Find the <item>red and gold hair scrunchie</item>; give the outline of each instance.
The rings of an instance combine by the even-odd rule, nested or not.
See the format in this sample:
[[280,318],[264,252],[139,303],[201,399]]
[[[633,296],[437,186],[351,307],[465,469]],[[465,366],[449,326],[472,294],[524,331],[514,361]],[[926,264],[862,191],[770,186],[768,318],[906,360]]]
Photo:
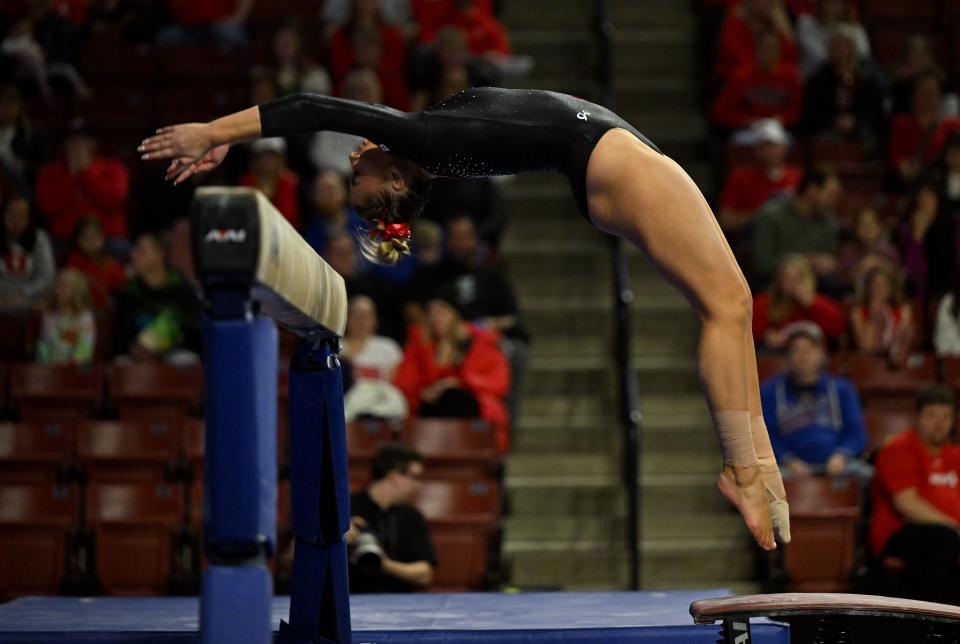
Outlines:
[[388,241],[394,239],[408,240],[411,236],[410,224],[406,223],[401,223],[385,224],[382,218],[374,220],[376,228],[370,231],[371,238],[379,237],[382,241]]

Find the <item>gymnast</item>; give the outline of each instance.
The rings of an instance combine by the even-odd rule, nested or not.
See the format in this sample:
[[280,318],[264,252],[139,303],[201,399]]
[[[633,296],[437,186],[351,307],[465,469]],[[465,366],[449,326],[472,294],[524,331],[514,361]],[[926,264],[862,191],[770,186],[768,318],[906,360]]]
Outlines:
[[364,252],[379,262],[393,263],[409,251],[410,224],[422,211],[435,177],[480,177],[549,170],[567,174],[579,211],[599,230],[622,237],[642,250],[664,277],[684,294],[702,322],[698,351],[698,369],[723,455],[723,467],[716,481],[719,492],[737,508],[757,543],[766,550],[776,549],[775,532],[782,542],[790,541],[787,500],[762,415],[751,324],[752,294],[707,202],[686,172],[627,122],[608,109],[574,97],[549,91],[476,88],[462,91],[418,113],[405,113],[378,105],[303,93],[291,95],[204,123],[188,123],[161,128],[137,148],[145,160],[172,159],[165,176],[176,184],[219,165],[233,143],[264,137],[282,137],[324,130],[366,137],[350,158],[353,171],[350,181],[351,202],[370,227],[362,236]]

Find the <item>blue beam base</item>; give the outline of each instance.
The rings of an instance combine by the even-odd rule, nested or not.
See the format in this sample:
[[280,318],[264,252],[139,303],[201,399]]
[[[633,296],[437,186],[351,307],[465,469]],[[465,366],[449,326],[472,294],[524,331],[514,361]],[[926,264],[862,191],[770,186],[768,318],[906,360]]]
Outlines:
[[349,480],[346,449],[342,378],[337,353],[339,340],[332,336],[317,335],[302,339],[291,365],[289,384],[291,515],[296,542],[292,578],[290,620],[281,624],[279,641],[284,644],[349,642],[351,633],[345,535],[349,525]]
[[271,616],[272,584],[270,573],[262,563],[257,564],[232,566],[209,566],[203,576],[201,603],[201,622],[200,641],[204,644],[234,644],[239,642],[268,643],[272,641],[273,624]]

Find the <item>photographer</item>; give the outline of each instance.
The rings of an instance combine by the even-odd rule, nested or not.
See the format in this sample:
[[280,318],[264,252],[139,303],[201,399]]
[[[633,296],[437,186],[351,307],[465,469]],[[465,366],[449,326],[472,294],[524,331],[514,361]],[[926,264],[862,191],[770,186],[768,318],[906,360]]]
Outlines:
[[371,467],[372,480],[366,489],[351,496],[351,527],[346,537],[350,556],[350,587],[352,593],[388,593],[409,592],[426,587],[431,583],[436,559],[425,518],[410,502],[422,486],[423,467],[421,454],[401,443],[388,443],[380,446]]

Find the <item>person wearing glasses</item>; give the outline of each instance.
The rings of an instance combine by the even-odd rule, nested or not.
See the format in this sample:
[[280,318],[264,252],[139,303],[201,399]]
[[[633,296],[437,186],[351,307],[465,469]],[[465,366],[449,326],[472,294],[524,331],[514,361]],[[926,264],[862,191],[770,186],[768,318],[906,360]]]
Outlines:
[[378,448],[371,467],[371,481],[367,487],[351,496],[351,526],[346,538],[349,552],[351,593],[395,593],[412,592],[429,586],[432,581],[436,558],[426,519],[411,503],[421,488],[424,470],[422,457],[416,450],[402,443],[385,443]]

